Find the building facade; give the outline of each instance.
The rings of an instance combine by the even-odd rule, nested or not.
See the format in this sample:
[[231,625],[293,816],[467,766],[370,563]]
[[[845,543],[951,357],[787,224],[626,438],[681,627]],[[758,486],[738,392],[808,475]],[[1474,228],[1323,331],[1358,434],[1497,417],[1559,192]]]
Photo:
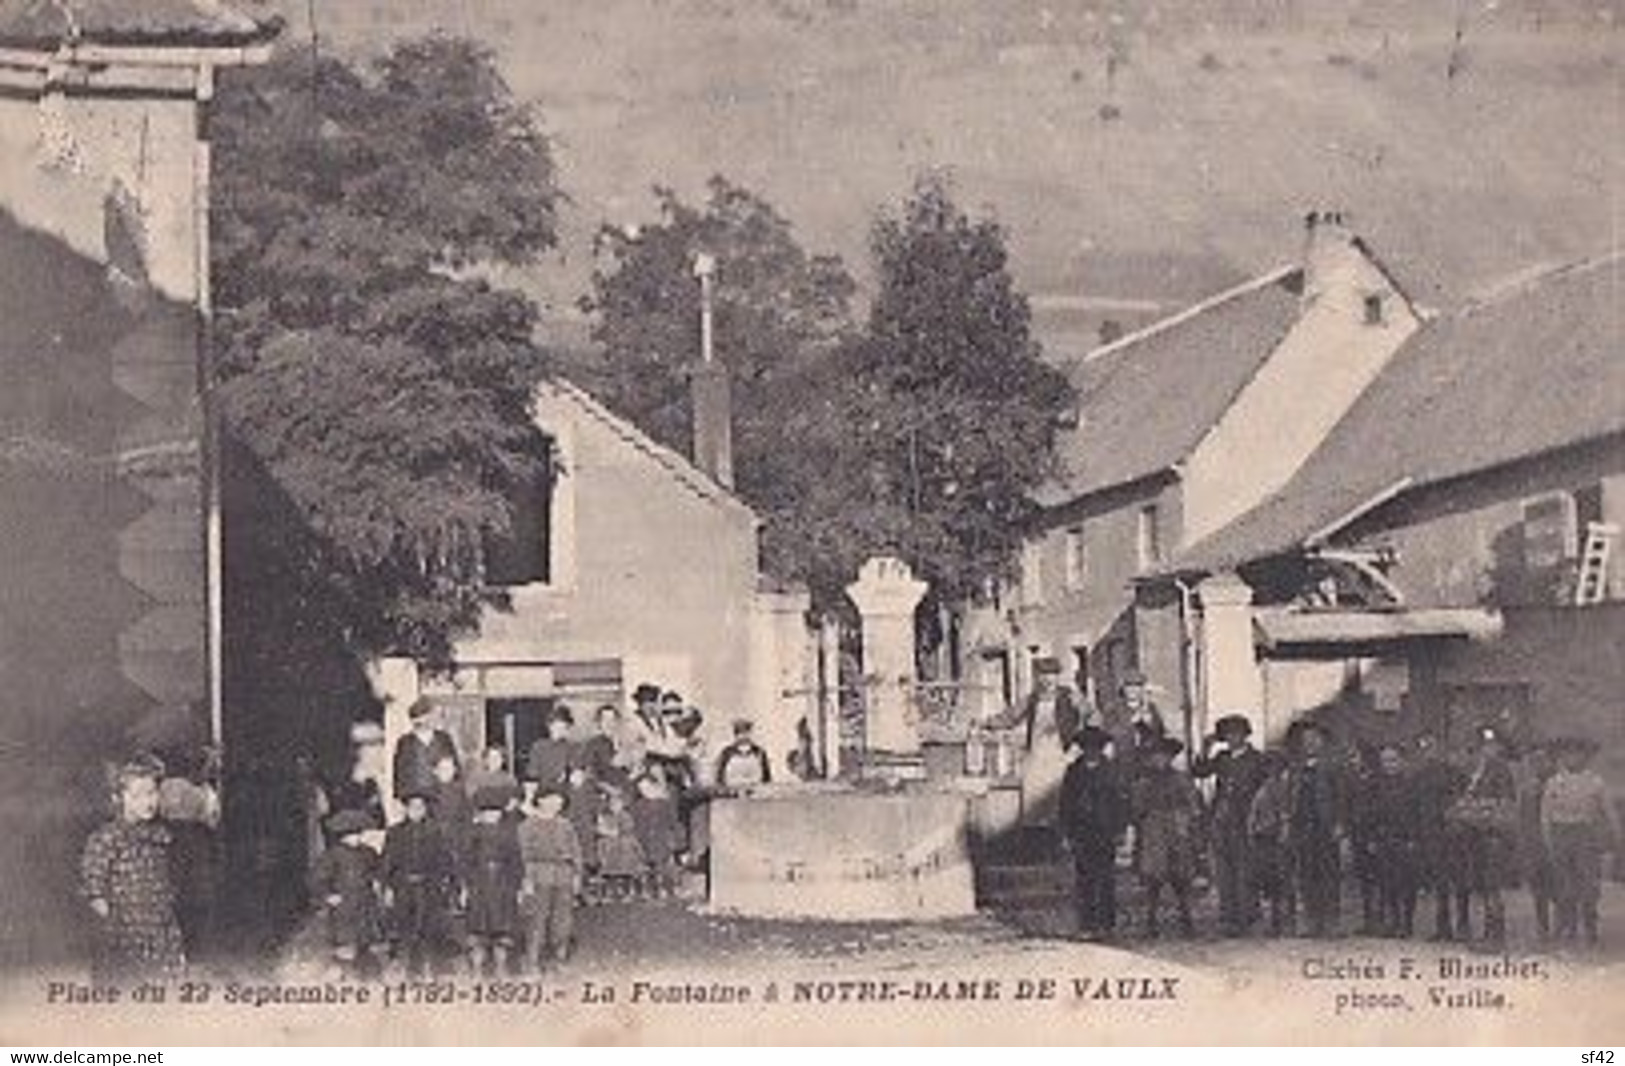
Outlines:
[[103,763],[133,749],[207,740],[218,704],[215,539],[209,517],[211,483],[200,325],[208,311],[208,144],[200,135],[216,68],[261,61],[275,28],[212,3],[0,4],[0,321],[0,539],[8,564],[0,590],[0,683],[8,697],[3,721],[0,866],[19,874],[0,906],[0,954],[38,962],[47,951],[71,951],[84,923],[71,887],[84,826],[105,814]]
[[1281,267],[1064,364],[1080,398],[1075,425],[1063,432],[1059,447],[1065,473],[1037,494],[1042,511],[1023,552],[1020,581],[970,614],[968,668],[993,701],[1014,701],[1030,686],[1032,659],[1053,655],[1107,714],[1112,713],[1122,678],[1132,671],[1145,675],[1163,714],[1184,718],[1193,698],[1188,595],[1176,589],[1137,586],[1137,581],[1282,487],[1421,322],[1410,301],[1340,215],[1315,212],[1307,220],[1302,262]]
[[[436,673],[409,661],[386,661],[374,667],[391,734],[405,730],[405,709],[418,694],[430,695],[446,710],[464,751],[495,743],[519,756],[539,733],[544,716],[560,703],[570,707],[583,728],[601,703],[625,707],[635,686],[648,682],[678,693],[705,714],[704,729],[714,751],[726,741],[733,720],[751,718],[781,773],[807,700],[786,694],[807,688],[804,670],[812,649],[805,592],[764,589],[758,566],[758,517],[701,467],[657,443],[566,380],[554,379],[537,388],[535,419],[553,444],[555,475],[530,505],[518,508],[516,537],[522,550],[504,552],[504,566],[487,571],[509,596],[509,609],[488,611],[476,635],[456,645],[453,669]],[[725,456],[725,442],[708,453]]]
[[1248,634],[1208,665],[1208,676],[1240,678],[1259,693],[1249,710],[1272,735],[1303,714],[1324,717],[1354,741],[1403,740],[1425,731],[1463,745],[1486,723],[1527,739],[1580,730],[1603,742],[1613,779],[1621,784],[1618,667],[1625,644],[1624,583],[1614,554],[1625,517],[1625,348],[1616,306],[1623,257],[1618,252],[1552,270],[1427,325],[1377,379],[1283,491],[1176,558],[1159,576],[1197,585],[1223,580],[1240,593],[1233,617],[1199,617],[1198,625]]

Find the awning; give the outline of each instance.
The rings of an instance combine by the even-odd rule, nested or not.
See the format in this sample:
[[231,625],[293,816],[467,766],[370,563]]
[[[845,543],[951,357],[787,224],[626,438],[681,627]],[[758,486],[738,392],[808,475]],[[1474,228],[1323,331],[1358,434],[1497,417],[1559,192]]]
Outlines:
[[1499,636],[1505,627],[1499,612],[1478,608],[1445,608],[1380,611],[1358,610],[1330,610],[1310,611],[1281,608],[1260,610],[1253,616],[1258,643],[1266,649],[1287,647],[1308,649],[1318,646],[1390,645],[1403,642],[1447,638],[1485,640]]

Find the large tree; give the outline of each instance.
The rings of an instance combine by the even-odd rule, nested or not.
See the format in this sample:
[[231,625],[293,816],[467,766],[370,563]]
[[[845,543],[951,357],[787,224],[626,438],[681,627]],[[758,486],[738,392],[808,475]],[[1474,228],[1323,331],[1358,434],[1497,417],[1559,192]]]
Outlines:
[[768,201],[721,176],[711,178],[703,205],[690,205],[670,189],[656,188],[658,220],[639,227],[605,225],[598,236],[599,265],[582,306],[595,316],[594,337],[603,350],[602,375],[594,385],[613,406],[661,442],[687,454],[691,436],[690,373],[700,355],[700,300],[693,268],[696,255],[703,252],[715,259],[715,343],[717,358],[728,368],[733,388],[736,481],[740,495],[765,515],[784,507],[795,483],[782,437],[782,408],[802,376],[818,368],[851,333],[850,303],[856,286],[837,257],[808,254],[799,244],[788,221]]
[[[547,473],[546,447],[531,420],[531,393],[544,364],[531,339],[536,311],[526,298],[485,281],[482,266],[527,264],[554,244],[559,192],[548,142],[527,109],[514,100],[487,50],[467,41],[438,36],[401,43],[365,69],[299,52],[225,80],[215,112],[214,269],[217,322],[215,352],[229,434],[246,448],[245,461],[227,476],[262,477],[297,532],[242,521],[227,528],[236,589],[283,623],[283,633],[332,632],[356,654],[394,652],[441,660],[492,597],[480,582],[484,543],[508,530],[513,489]],[[260,652],[278,654],[268,636]]]
[[1065,376],[1044,361],[1030,330],[1030,307],[1011,276],[1005,234],[995,219],[970,217],[954,201],[943,180],[921,180],[898,212],[882,216],[871,233],[877,288],[862,342],[853,349],[842,375],[850,402],[846,434],[849,470],[865,466],[853,512],[863,515],[861,551],[884,547],[903,555],[932,585],[937,600],[948,603],[977,593],[988,579],[1005,575],[1034,509],[1031,492],[1055,470],[1055,436],[1074,395]]

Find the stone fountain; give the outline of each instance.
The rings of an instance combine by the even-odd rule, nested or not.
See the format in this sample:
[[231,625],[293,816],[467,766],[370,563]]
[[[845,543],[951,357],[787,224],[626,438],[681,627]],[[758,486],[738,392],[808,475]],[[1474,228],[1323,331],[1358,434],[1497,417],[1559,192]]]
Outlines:
[[975,912],[974,881],[969,844],[974,796],[955,781],[930,779],[925,770],[916,700],[914,612],[928,589],[901,559],[871,558],[847,592],[860,613],[866,678],[865,737],[858,776],[853,781],[787,786],[711,803],[711,907],[717,911],[759,917],[862,921],[929,920],[963,916]]

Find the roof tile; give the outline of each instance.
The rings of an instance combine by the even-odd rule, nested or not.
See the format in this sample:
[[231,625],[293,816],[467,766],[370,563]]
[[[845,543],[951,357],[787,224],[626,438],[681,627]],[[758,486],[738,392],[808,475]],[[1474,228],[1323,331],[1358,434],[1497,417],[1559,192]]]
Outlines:
[[1216,571],[1289,550],[1405,480],[1407,490],[1494,467],[1525,457],[1625,431],[1625,318],[1620,313],[1625,250],[1553,270],[1452,315],[1431,321],[1405,344],[1284,489],[1264,503],[1178,556],[1170,571]]
[[1154,475],[1183,461],[1212,428],[1295,322],[1300,312],[1301,270],[1287,267],[1255,279],[1061,366],[1079,394],[1078,427],[1063,433],[1057,445],[1066,475],[1037,492],[1038,503],[1054,506],[1091,493]]
[[274,37],[280,25],[279,19],[254,17],[213,0],[0,0],[0,44],[16,47],[49,48],[76,43],[111,45],[230,47],[260,42]]

